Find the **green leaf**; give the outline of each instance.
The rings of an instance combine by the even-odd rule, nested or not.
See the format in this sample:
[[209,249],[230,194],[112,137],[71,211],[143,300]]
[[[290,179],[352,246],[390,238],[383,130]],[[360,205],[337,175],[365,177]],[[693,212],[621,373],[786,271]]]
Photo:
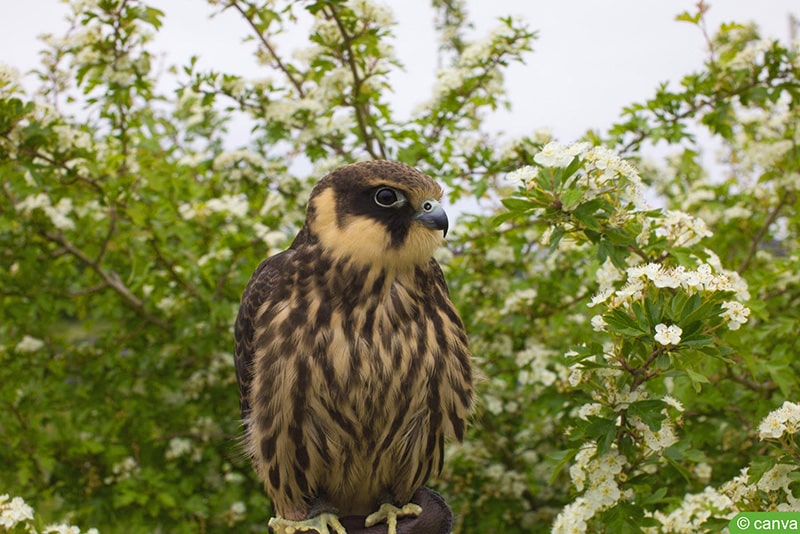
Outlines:
[[512,220],[520,216],[519,212],[509,211],[505,211],[493,217],[491,221],[493,226],[498,226],[507,221]]
[[550,485],[554,484],[560,472],[573,460],[580,450],[579,448],[574,448],[549,454],[546,458],[557,462],[550,476],[549,481]]
[[699,348],[708,346],[712,345],[716,342],[713,337],[708,335],[702,335],[698,334],[685,339],[681,339],[680,345],[687,346],[695,348]]
[[678,321],[681,324],[689,324],[695,321],[705,321],[709,316],[718,315],[720,309],[720,304],[712,300],[702,302],[700,295],[695,293],[689,300],[684,308],[682,315]]
[[651,431],[658,431],[661,427],[661,422],[667,417],[662,411],[666,404],[662,401],[655,398],[650,400],[646,400],[634,402],[628,406],[627,411],[629,415],[639,417],[649,427]]
[[701,390],[702,384],[710,383],[707,377],[689,368],[686,368],[681,370],[683,370],[689,378],[692,386],[698,394]]
[[570,211],[574,206],[583,196],[583,191],[575,188],[571,188],[564,191],[561,195],[560,199],[565,210]]
[[757,456],[750,459],[750,466],[748,470],[748,484],[755,484],[759,482],[765,473],[774,467],[777,463],[777,458],[770,456]]
[[660,487],[648,494],[643,501],[643,504],[653,505],[658,504],[665,502],[664,498],[667,493],[667,488],[663,487]]
[[592,230],[599,231],[602,229],[599,221],[595,216],[599,202],[591,201],[580,205],[571,212],[572,216],[588,228]]
[[525,211],[531,209],[536,205],[529,200],[512,197],[501,199],[501,203],[508,209],[515,212]]
[[644,518],[644,509],[626,502],[620,501],[610,508],[601,514],[603,526],[605,531],[623,534],[637,534],[643,532],[642,526],[657,526],[661,524],[657,519],[653,522],[654,518]]
[[563,176],[566,177],[572,176],[582,165],[584,163],[576,156],[564,170],[563,168]]
[[679,463],[683,459],[683,455],[680,450],[675,446],[664,449],[663,456],[668,462],[681,476],[686,482],[691,483],[694,477],[689,470]]
[[688,11],[684,11],[676,16],[674,20],[679,21],[686,22],[697,25],[702,17],[702,12],[700,11],[694,14],[689,13]]
[[647,335],[649,332],[640,328],[639,324],[624,311],[620,309],[615,309],[603,316],[606,322],[609,331],[624,335],[633,336]]
[[585,431],[585,436],[597,440],[597,455],[603,455],[610,449],[616,438],[617,432],[617,426],[615,420],[603,418],[595,416],[589,416],[589,424]]

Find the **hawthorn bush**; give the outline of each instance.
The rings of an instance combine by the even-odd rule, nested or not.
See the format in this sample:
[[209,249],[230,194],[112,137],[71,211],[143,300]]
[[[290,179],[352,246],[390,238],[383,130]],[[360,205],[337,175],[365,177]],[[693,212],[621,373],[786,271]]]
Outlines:
[[[506,17],[482,40],[467,40],[468,15],[460,3],[434,0],[441,67],[426,102],[407,119],[399,119],[391,108],[389,75],[402,67],[393,53],[392,14],[384,5],[365,0],[208,2],[241,15],[265,77],[255,80],[199,69],[195,61],[175,69],[180,85],[174,92],[158,92],[151,43],[164,14],[142,0],[73,0],[70,26],[64,37],[46,37],[36,91],[25,91],[13,66],[0,66],[0,435],[0,528],[64,533],[96,527],[103,532],[265,532],[270,505],[238,445],[237,397],[231,353],[232,325],[242,289],[259,260],[286,247],[304,218],[303,206],[313,183],[332,167],[358,160],[388,157],[414,165],[447,185],[450,201],[469,200],[479,212],[462,214],[438,257],[469,332],[481,378],[479,406],[465,444],[449,446],[444,476],[434,484],[456,512],[456,532],[716,531],[739,511],[800,510],[796,494],[800,471],[798,383],[800,135],[800,66],[796,46],[761,38],[753,25],[727,24],[709,41],[707,63],[675,85],[658,86],[652,99],[628,106],[609,132],[588,131],[583,139],[558,141],[541,129],[511,140],[487,131],[482,122],[497,107],[506,105],[502,72],[530,52],[535,35],[522,21]],[[312,21],[305,48],[279,53],[274,40],[300,20]],[[231,148],[227,128],[242,116],[253,126],[249,143]],[[698,128],[723,148],[714,167],[704,166]],[[702,26],[704,4],[678,19]],[[669,148],[667,157],[645,157],[654,144]]]

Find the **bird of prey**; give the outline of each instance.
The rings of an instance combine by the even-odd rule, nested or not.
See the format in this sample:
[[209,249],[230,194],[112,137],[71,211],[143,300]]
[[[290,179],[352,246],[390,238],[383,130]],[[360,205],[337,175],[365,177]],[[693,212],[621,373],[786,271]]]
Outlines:
[[399,516],[420,514],[421,508],[409,500],[418,488],[442,470],[444,436],[462,440],[473,401],[471,357],[462,321],[449,298],[443,274],[433,255],[448,230],[448,219],[441,204],[442,190],[430,177],[403,163],[373,160],[339,167],[320,180],[311,193],[305,223],[288,249],[261,262],[244,291],[235,327],[235,363],[246,448],[277,513],[269,522],[276,532],[311,531],[345,533],[338,516],[366,515],[366,527],[385,521],[393,533]]

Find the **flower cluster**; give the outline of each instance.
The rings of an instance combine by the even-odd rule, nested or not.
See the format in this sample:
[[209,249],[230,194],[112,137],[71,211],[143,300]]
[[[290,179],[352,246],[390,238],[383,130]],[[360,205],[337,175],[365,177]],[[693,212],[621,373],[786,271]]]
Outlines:
[[270,168],[268,161],[262,156],[249,150],[240,149],[238,150],[222,152],[215,157],[212,162],[212,170],[224,172],[226,179],[232,182],[240,181],[244,179],[248,179],[256,181],[262,179],[265,171]]
[[682,331],[680,327],[676,325],[666,325],[662,323],[655,326],[655,332],[654,339],[659,343],[666,346],[680,344]]
[[657,528],[648,528],[644,531],[653,534],[660,533],[673,533],[700,532],[704,531],[704,523],[713,517],[731,518],[737,513],[733,509],[733,503],[729,497],[713,488],[708,487],[700,494],[687,494],[678,507],[668,513],[657,511],[651,515],[662,524]]
[[[604,275],[600,280],[600,290],[587,305],[591,308],[604,303],[610,309],[628,306],[634,301],[639,300],[646,294],[650,286],[657,289],[667,288],[681,289],[687,294],[725,292],[733,293],[743,299],[749,298],[746,283],[737,274],[732,282],[730,272],[716,272],[709,263],[701,263],[694,271],[679,265],[673,268],[654,263],[631,266],[626,271],[625,284],[619,289],[615,289],[614,283],[620,278]],[[750,310],[739,301],[731,300],[721,304],[724,311],[720,314],[727,322],[729,329],[736,330],[749,319]],[[655,327],[656,340],[663,345],[678,344],[682,332],[679,326],[660,324]],[[604,328],[604,320],[600,316],[592,322],[599,329]]]
[[781,407],[770,413],[761,422],[758,427],[760,439],[780,439],[784,434],[789,435],[795,435],[800,429],[800,404],[787,401],[785,401]]
[[109,485],[138,476],[141,471],[139,464],[131,455],[116,463],[112,467],[112,475],[107,477],[103,480],[105,484]]
[[18,352],[35,352],[41,349],[45,344],[42,340],[28,335],[25,335],[17,344],[14,349]]
[[178,205],[178,210],[181,216],[185,220],[191,220],[197,217],[202,218],[214,213],[222,213],[237,218],[242,218],[247,215],[249,207],[249,202],[244,194],[235,195],[231,194],[226,194],[219,197],[210,199],[204,202],[185,203]]
[[[644,208],[646,204],[643,194],[643,184],[638,172],[632,165],[613,151],[603,146],[593,146],[589,143],[582,142],[565,145],[555,142],[549,142],[533,157],[535,162],[544,168],[567,168],[576,158],[582,162],[582,166],[564,182],[564,186],[583,191],[580,203],[584,203],[601,196],[612,199],[616,208],[632,207],[631,213]],[[532,169],[523,167],[513,178],[527,184],[528,188],[534,186],[531,182]]]
[[6,64],[0,64],[0,88],[5,92],[13,92],[17,87],[18,82],[20,78],[20,74],[18,70]]
[[721,315],[726,320],[730,330],[738,330],[741,326],[747,322],[750,314],[750,309],[746,307],[738,301],[726,301],[721,305],[724,310]]
[[647,449],[656,453],[661,453],[665,450],[678,442],[678,437],[675,431],[674,425],[669,421],[662,422],[658,430],[652,430],[649,425],[637,418],[633,422],[634,427],[641,435]]
[[558,377],[556,373],[548,368],[548,363],[552,360],[553,352],[543,345],[533,342],[529,342],[527,347],[516,354],[515,359],[516,366],[519,370],[518,377],[518,382],[522,385],[527,385],[540,384],[546,386],[554,384]]
[[[33,508],[26,503],[21,497],[15,497],[9,500],[9,494],[2,494],[0,497],[0,527],[5,531],[10,531],[18,527],[24,527],[25,531],[33,534],[37,534],[37,530],[33,523],[34,517],[34,513]],[[79,527],[66,524],[51,524],[46,526],[41,530],[41,534],[80,534],[81,530]],[[93,527],[84,532],[87,534],[98,534],[98,530]]]
[[565,507],[555,520],[553,524],[552,533],[581,533],[587,531],[587,522],[598,513],[614,505],[622,498],[626,497],[620,489],[617,480],[626,464],[626,460],[613,448],[604,454],[598,457],[596,443],[590,443],[579,451],[570,469],[570,476],[577,490],[585,493]]
[[[469,85],[470,80],[484,78],[481,84],[486,92],[492,94],[498,94],[502,92],[501,75],[494,62],[494,58],[504,55],[516,56],[529,49],[532,36],[525,28],[521,20],[509,19],[494,29],[487,37],[469,44],[462,52],[453,65],[440,69],[437,74],[437,80],[433,89],[433,102],[439,101],[451,95],[458,89]],[[429,103],[425,107],[430,107],[433,103]]]
[[33,510],[21,497],[15,497],[9,501],[9,494],[0,495],[0,526],[9,530],[18,524],[33,519]]
[[675,210],[668,210],[662,220],[658,221],[658,227],[656,230],[656,235],[666,237],[671,247],[689,247],[696,244],[705,237],[709,237],[713,235],[703,219],[691,216],[681,211]]
[[34,211],[39,210],[43,211],[55,227],[61,230],[73,230],[75,227],[75,222],[68,216],[73,210],[73,204],[71,198],[61,198],[54,206],[49,196],[44,193],[39,193],[26,197],[17,203],[16,209],[25,215],[30,216]]

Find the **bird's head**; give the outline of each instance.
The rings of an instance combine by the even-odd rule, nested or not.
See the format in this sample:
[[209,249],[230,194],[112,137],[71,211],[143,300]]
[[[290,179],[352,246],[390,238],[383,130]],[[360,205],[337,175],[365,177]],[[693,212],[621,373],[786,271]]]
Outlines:
[[448,229],[448,219],[441,205],[442,188],[429,177],[412,167],[401,163],[386,161],[368,161],[343,166],[329,173],[314,188],[309,202],[305,230],[317,238],[324,249],[336,259],[348,259],[359,265],[400,270],[427,263],[441,242]]

